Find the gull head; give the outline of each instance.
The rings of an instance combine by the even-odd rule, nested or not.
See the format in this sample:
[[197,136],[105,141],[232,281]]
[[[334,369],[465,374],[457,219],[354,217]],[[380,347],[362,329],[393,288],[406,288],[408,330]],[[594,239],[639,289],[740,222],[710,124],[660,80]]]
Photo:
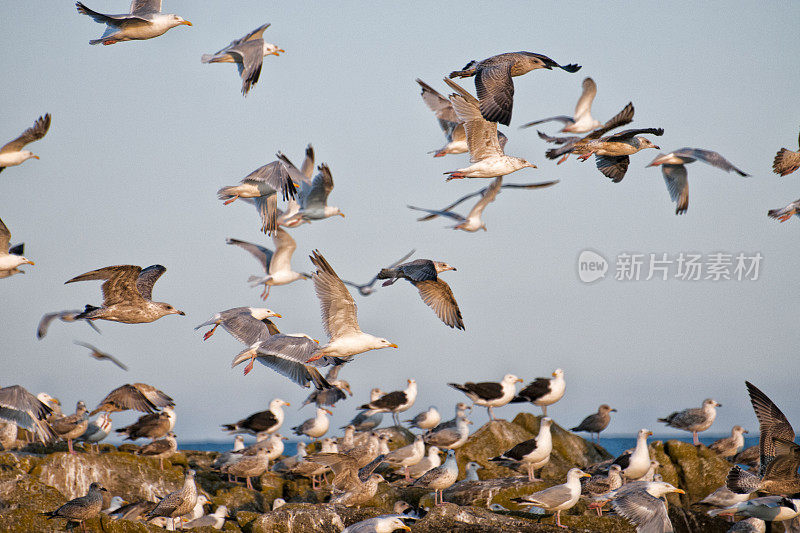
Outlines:
[[35,265],[35,263],[27,258],[23,256],[16,256],[17,265],[14,266],[15,269],[16,267],[24,264]]
[[271,410],[274,409],[284,406],[290,406],[290,403],[278,398],[271,400],[269,408],[270,407]]
[[389,341],[389,340],[382,338],[376,338],[374,341],[374,349],[389,348],[389,347],[394,348],[399,348],[396,344]]
[[456,271],[458,270],[454,267],[444,262],[437,261],[433,261],[434,266],[437,273],[438,274],[443,272],[453,270],[451,271]]
[[173,15],[168,15],[171,17],[170,21],[171,27],[175,27],[179,25],[183,25],[192,26],[192,23],[188,21],[177,15],[171,14]]
[[285,53],[285,50],[281,49],[277,46],[275,44],[264,42],[264,56],[273,55],[279,56],[281,53]]
[[[652,142],[648,138],[641,136],[636,137],[639,143],[639,150],[649,148],[660,149],[660,147]],[[670,155],[672,154],[667,154]]]
[[175,314],[185,316],[184,312],[175,308],[171,305],[167,303],[161,302],[153,302],[154,305],[159,309],[163,316],[171,314]]
[[268,318],[273,317],[282,318],[282,315],[271,310],[266,308],[250,308],[251,315],[258,320],[264,320]]
[[511,161],[512,165],[515,169],[515,170],[519,170],[525,168],[538,168],[536,165],[522,158],[508,156]]
[[556,378],[563,377],[564,375],[564,373],[562,369],[558,368],[559,369],[554,370],[552,374],[552,377]]
[[505,383],[512,384],[520,382],[523,382],[523,379],[519,378],[516,376],[512,374],[508,374],[504,376],[503,381]]
[[39,160],[40,158],[32,152],[28,150],[22,150],[24,151],[20,151],[21,156],[23,161],[33,158]]
[[326,217],[337,216],[337,215],[342,217],[345,218],[345,217],[344,213],[342,213],[339,207],[333,206],[325,206],[324,209],[324,216]]
[[720,407],[723,405],[710,398],[705,400],[704,399],[703,406],[704,408],[711,407]]

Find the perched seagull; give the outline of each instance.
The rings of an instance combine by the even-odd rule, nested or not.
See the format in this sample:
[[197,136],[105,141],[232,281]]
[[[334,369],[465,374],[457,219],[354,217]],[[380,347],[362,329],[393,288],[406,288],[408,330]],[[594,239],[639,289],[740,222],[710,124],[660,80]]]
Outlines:
[[448,450],[445,462],[441,465],[430,470],[416,480],[411,486],[416,487],[422,487],[434,490],[434,505],[443,504],[443,490],[447,489],[455,483],[458,476],[459,469],[455,457],[455,450]]
[[[582,489],[582,494],[592,497],[595,497],[620,488],[623,484],[621,469],[619,465],[613,464],[609,468],[607,476],[599,475],[594,475],[583,484]],[[607,501],[600,501],[589,506],[596,509],[598,516],[602,516],[602,509]]]
[[404,421],[410,423],[410,427],[426,430],[436,427],[441,422],[441,416],[435,406],[431,406],[428,410],[420,413],[412,419]]
[[506,175],[526,167],[537,168],[534,164],[524,159],[505,155],[499,141],[497,129],[497,122],[490,121],[481,116],[478,100],[462,87],[448,79],[444,79],[446,83],[458,93],[450,94],[450,100],[459,119],[464,125],[470,153],[470,166],[454,171],[444,172],[450,176],[446,180],[466,178],[491,178]]
[[170,493],[166,496],[149,512],[145,516],[145,520],[149,520],[156,517],[164,517],[172,519],[174,528],[175,524],[175,519],[187,514],[195,507],[198,498],[197,489],[195,482],[195,471],[190,469],[186,472],[183,486],[180,490]]
[[[262,219],[262,231],[269,235],[277,229],[278,223],[277,193],[280,192],[284,201],[295,197],[297,191],[286,167],[281,161],[274,161],[255,170],[241,180],[239,185],[223,187],[217,191],[218,199],[224,200],[223,204],[227,205],[239,198],[253,198],[257,209]],[[280,152],[276,155],[281,156]]]
[[63,440],[67,440],[69,454],[75,454],[72,444],[73,440],[81,436],[86,430],[89,424],[88,417],[88,413],[84,402],[79,401],[76,406],[76,410],[75,414],[58,418],[50,422],[54,432]]
[[420,477],[430,470],[441,465],[440,451],[438,447],[434,446],[428,446],[427,455],[416,464],[409,467],[408,472],[410,476],[415,479]]
[[552,437],[551,432],[552,420],[545,416],[541,421],[539,433],[536,437],[522,442],[500,455],[489,459],[490,461],[502,464],[507,463],[515,464],[522,463],[527,467],[528,481],[542,481],[535,477],[535,469],[540,468],[549,461],[549,458],[552,451]]
[[206,326],[213,325],[212,329],[204,334],[203,340],[208,340],[214,333],[216,329],[220,325],[235,338],[244,344],[251,345],[261,339],[280,333],[274,323],[269,319],[273,317],[282,318],[281,315],[269,309],[263,308],[238,307],[216,313],[212,318],[194,328],[196,330]]
[[247,489],[253,489],[250,479],[253,477],[258,477],[264,474],[268,470],[269,462],[269,450],[263,447],[258,449],[254,455],[247,455],[236,461],[225,465],[221,468],[221,472],[229,475],[235,478],[244,477]]
[[[58,319],[63,322],[69,323],[77,321],[76,317],[82,313],[82,310],[67,310],[58,312],[45,314],[40,321],[37,330],[37,338],[42,339],[46,334],[50,324],[53,320]],[[88,319],[82,319],[99,334],[100,330]]]
[[[379,278],[377,273],[370,281],[364,284],[359,284],[346,280],[342,280],[344,284],[357,288],[362,296],[369,296],[377,290],[373,287]],[[413,248],[411,251],[396,261],[384,268],[390,269],[394,268],[401,264],[409,258],[416,252]]]
[[84,521],[95,517],[100,514],[103,506],[103,493],[108,491],[97,482],[93,482],[89,487],[87,494],[69,501],[55,510],[46,514],[49,520],[55,518],[67,518],[68,521],[78,521],[81,525],[82,531],[86,532]]
[[578,426],[571,428],[571,431],[582,431],[589,432],[592,439],[595,433],[599,443],[599,433],[605,429],[606,429],[610,422],[610,412],[617,412],[617,410],[605,404],[599,406],[597,413],[587,416],[583,420]]
[[248,280],[254,287],[260,284],[264,284],[264,290],[261,296],[264,301],[268,298],[271,286],[285,285],[299,280],[312,278],[308,274],[294,272],[291,267],[291,258],[297,246],[295,240],[283,229],[278,227],[272,235],[275,246],[275,252],[259,245],[231,238],[226,239],[226,244],[238,246],[250,253],[261,265],[267,275],[263,277],[257,276],[250,276]]
[[442,429],[451,428],[455,428],[457,424],[457,420],[460,418],[466,418],[466,412],[472,410],[472,406],[464,402],[458,402],[455,406],[455,417],[447,421],[442,422],[430,430],[433,431],[437,431]]
[[372,499],[377,492],[378,483],[385,481],[381,475],[377,474],[372,474],[367,480],[352,489],[331,498],[329,503],[334,504],[343,505],[347,507],[362,505]]
[[223,62],[236,63],[242,82],[241,92],[245,97],[251,88],[258,82],[262,67],[263,58],[269,55],[279,56],[284,50],[263,40],[263,32],[271,25],[267,23],[254,30],[243,37],[233,41],[226,47],[213,54],[202,54],[201,63],[218,63]]
[[405,481],[411,480],[409,473],[409,467],[418,463],[425,455],[425,444],[422,435],[417,435],[414,441],[409,445],[398,448],[386,455],[384,462],[391,465],[400,466],[404,468]]
[[[31,158],[40,159],[38,156],[27,150],[22,150],[23,147],[32,142],[39,140],[45,136],[50,126],[52,116],[48,113],[41,117],[41,116],[35,121],[33,126],[25,130],[20,136],[4,145],[0,150],[0,173],[7,167],[18,165]],[[5,250],[5,247],[0,249]]]
[[411,531],[411,528],[403,522],[403,518],[408,518],[403,515],[385,515],[360,521],[349,526],[342,531],[342,533],[391,533],[397,530]]
[[382,269],[376,278],[388,280],[381,285],[386,286],[391,285],[399,279],[406,279],[417,288],[423,301],[428,305],[445,324],[452,328],[465,329],[461,313],[452,291],[447,283],[439,278],[439,273],[457,269],[444,262],[425,259],[419,259],[388,268]]
[[581,491],[580,477],[592,477],[578,468],[573,468],[568,471],[566,483],[548,488],[523,497],[513,498],[509,501],[525,506],[536,506],[546,510],[556,512],[556,521],[557,527],[568,528],[560,523],[560,515],[561,511],[570,509],[576,504],[580,497]]
[[710,449],[716,451],[720,457],[726,458],[735,456],[744,446],[744,438],[743,434],[748,433],[742,426],[736,425],[732,428],[730,437],[723,438],[716,441],[709,446]]
[[738,494],[733,492],[724,485],[723,485],[700,501],[699,504],[705,504],[713,507],[724,508],[740,503],[749,499],[749,494]]
[[749,175],[731,164],[717,152],[695,148],[682,148],[666,154],[660,154],[647,166],[649,167],[661,165],[662,172],[671,200],[677,203],[676,210],[677,215],[685,213],[688,209],[688,185],[686,164],[699,160],[728,172],[734,171],[743,177],[748,177]]
[[[383,412],[376,412],[372,414],[367,414],[368,410],[358,414],[350,421],[349,425],[353,425],[356,431],[363,432],[367,432],[372,430],[379,426],[382,421],[383,416]],[[370,393],[370,400],[371,402],[375,401],[387,393],[378,388],[373,388]]]
[[784,222],[789,219],[794,215],[798,215],[800,218],[800,199],[795,201],[782,208],[772,209],[768,211],[768,216],[772,218],[780,220],[780,222]]
[[673,532],[673,527],[669,519],[665,502],[660,498],[669,493],[685,494],[684,491],[664,482],[649,482],[646,487],[637,486],[630,490],[620,491],[617,497],[612,500],[612,506],[615,512],[636,526],[636,531],[640,533],[654,532]]
[[439,449],[444,449],[453,450],[462,446],[467,440],[469,436],[469,426],[472,422],[463,417],[458,417],[454,427],[447,427],[440,429],[435,428],[427,432],[424,436],[425,442],[430,445]]
[[478,470],[483,468],[481,465],[473,461],[471,461],[466,464],[465,469],[465,477],[463,481],[481,481],[477,473]]
[[773,172],[781,176],[785,176],[797,170],[800,166],[800,151],[792,151],[782,147],[777,153],[774,159],[773,166]]
[[457,229],[469,232],[475,232],[481,229],[485,231],[487,230],[486,226],[481,217],[484,210],[490,203],[494,201],[500,191],[502,183],[502,177],[498,177],[488,186],[478,202],[472,208],[466,217],[452,211],[446,210],[433,210],[411,206],[406,206],[411,209],[439,216],[444,216],[454,220],[459,223],[451,227]]
[[789,520],[800,515],[800,499],[783,496],[772,495],[750,499],[723,509],[713,509],[707,512],[711,516],[728,516],[743,515],[749,517],[759,518],[768,522],[780,522]]
[[123,370],[127,371],[128,367],[125,365],[115,357],[111,355],[101,351],[93,346],[89,344],[78,341],[74,341],[74,344],[85,347],[90,350],[90,355],[98,360],[106,360],[110,361],[116,365]]
[[231,424],[223,424],[222,427],[227,431],[234,433],[245,433],[255,435],[266,433],[270,434],[278,431],[283,423],[284,417],[283,406],[290,406],[290,403],[277,398],[270,402],[268,410],[257,412],[243,419]]
[[698,433],[707,430],[714,422],[716,415],[716,408],[722,405],[710,398],[705,400],[700,408],[691,408],[672,413],[664,418],[659,418],[658,421],[667,424],[667,426],[691,432],[693,436],[693,441],[694,445],[699,445]]
[[159,460],[160,470],[163,470],[163,460],[167,459],[176,453],[178,448],[175,434],[170,431],[165,438],[155,440],[137,450],[135,454]]
[[306,420],[301,424],[292,428],[294,434],[300,436],[305,435],[314,439],[321,437],[327,432],[330,424],[330,420],[326,415],[332,415],[331,411],[323,407],[317,407],[315,417]]
[[94,422],[89,422],[87,428],[82,435],[77,438],[75,442],[87,442],[90,446],[94,444],[99,452],[99,442],[106,438],[110,432],[112,424],[112,420],[107,412],[102,412]]
[[516,391],[515,384],[524,380],[512,374],[507,374],[500,383],[494,382],[478,382],[480,383],[467,382],[463,384],[449,383],[447,384],[455,389],[463,392],[472,400],[474,404],[487,407],[490,420],[495,420],[493,413],[493,408],[507,405],[516,396]]
[[559,131],[563,132],[580,133],[587,133],[603,125],[591,116],[591,106],[597,92],[597,85],[591,77],[585,77],[582,83],[582,92],[576,105],[573,117],[560,115],[526,123],[520,127],[525,128],[550,121],[556,121],[560,122],[565,126]]
[[499,54],[480,61],[470,61],[462,70],[451,72],[449,78],[462,78],[475,76],[475,84],[477,93],[480,100],[480,112],[487,121],[499,122],[505,125],[510,125],[513,104],[514,86],[512,77],[522,75],[536,69],[546,69],[551,70],[556,67],[571,73],[576,72],[582,67],[576,64],[560,65],[545,55],[523,51],[519,52]]
[[192,26],[192,23],[174,14],[161,13],[162,4],[161,0],[132,0],[129,14],[110,15],[99,13],[90,9],[80,2],[76,2],[78,12],[90,17],[96,22],[108,25],[100,39],[89,40],[89,44],[94,45],[98,44],[109,45],[122,41],[137,40],[145,40],[160,36],[170,29],[179,25]]
[[160,390],[150,385],[143,383],[124,384],[123,385],[111,391],[98,405],[90,414],[93,415],[102,411],[109,413],[123,411],[131,409],[146,413],[151,413],[165,407],[174,407],[175,404],[172,398]]
[[338,401],[346,399],[348,395],[353,395],[350,385],[346,380],[338,379],[338,374],[342,365],[334,365],[328,371],[325,376],[325,380],[331,385],[331,389],[318,390],[314,390],[304,401],[300,408],[311,403],[316,403],[317,406],[334,406]]
[[646,439],[654,433],[644,428],[639,430],[637,437],[637,442],[633,452],[626,452],[614,459],[612,464],[617,465],[621,468],[622,472],[626,480],[635,480],[639,479],[645,475],[649,469],[651,458],[650,460],[649,450]]
[[552,379],[548,378],[537,378],[521,390],[510,402],[517,403],[529,402],[535,405],[541,406],[543,411],[543,416],[547,416],[547,406],[555,403],[561,399],[565,392],[565,381],[563,369],[556,369],[552,374]]
[[398,414],[407,410],[412,407],[416,399],[417,393],[417,385],[415,379],[407,379],[408,386],[402,391],[394,391],[386,394],[366,404],[362,405],[358,408],[367,410],[365,414],[372,414],[380,412],[391,412],[396,426],[400,425]]
[[127,435],[125,440],[135,440],[141,438],[147,438],[152,441],[163,437],[174,428],[176,420],[176,413],[172,407],[167,406],[161,412],[144,415],[138,418],[136,422],[128,426],[114,430],[118,433]]
[[34,265],[35,263],[22,255],[25,244],[16,245],[12,247],[10,245],[11,234],[6,225],[0,219],[0,279],[11,276],[18,273],[24,273],[24,271],[19,270],[18,267],[24,264]]
[[133,265],[121,265],[101,268],[72,278],[65,283],[93,280],[105,280],[102,286],[104,301],[101,307],[87,305],[84,311],[75,319],[106,320],[133,324],[151,322],[170,314],[186,315],[183,311],[178,310],[169,304],[151,301],[153,285],[167,269],[161,265],[153,265],[144,269]]
[[207,527],[213,527],[214,529],[221,530],[224,525],[228,510],[225,505],[219,505],[214,512],[214,513],[194,519],[182,525],[182,529],[191,529]]
[[47,422],[48,417],[54,410],[20,385],[13,385],[0,388],[0,419],[10,422],[28,431],[45,444],[57,437]]

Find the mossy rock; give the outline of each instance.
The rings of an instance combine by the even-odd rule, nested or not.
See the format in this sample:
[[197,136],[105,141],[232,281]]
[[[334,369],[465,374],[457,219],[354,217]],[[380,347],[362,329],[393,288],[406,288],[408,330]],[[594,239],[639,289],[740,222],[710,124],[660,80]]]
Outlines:
[[472,533],[508,532],[521,533],[562,532],[566,530],[544,523],[539,523],[533,514],[529,518],[523,513],[495,513],[483,508],[475,507],[460,507],[451,503],[447,503],[430,508],[430,512],[422,519],[411,525],[413,533],[438,533],[445,531]]
[[[553,422],[551,429],[553,444],[553,455],[561,457],[568,464],[582,468],[614,457],[602,447],[562,428],[557,423]],[[542,417],[536,416],[530,413],[520,413],[514,418],[513,423],[522,427],[532,434],[538,435]]]
[[724,484],[727,474],[730,469],[730,463],[721,457],[715,452],[702,445],[696,446],[685,442],[674,440],[669,440],[664,445],[664,452],[668,456],[676,471],[678,483],[676,486],[686,491],[686,495],[682,497],[683,504],[695,503]]
[[456,450],[456,457],[459,467],[459,480],[465,477],[466,463],[473,461],[478,463],[484,468],[478,471],[479,477],[484,478],[504,477],[508,476],[510,470],[487,460],[501,454],[520,442],[527,440],[535,436],[518,425],[502,420],[495,420],[485,424],[471,435],[463,446]]
[[231,513],[237,513],[241,511],[246,511],[262,513],[270,507],[263,494],[255,490],[249,489],[242,485],[238,485],[230,484],[229,488],[218,490],[210,499],[215,508],[220,505],[224,505],[229,509]]

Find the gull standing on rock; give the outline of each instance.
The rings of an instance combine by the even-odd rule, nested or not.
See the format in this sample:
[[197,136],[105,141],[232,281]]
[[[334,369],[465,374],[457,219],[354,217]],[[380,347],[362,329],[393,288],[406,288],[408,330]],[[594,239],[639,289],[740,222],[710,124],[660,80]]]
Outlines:
[[694,445],[699,445],[698,433],[707,430],[714,422],[716,415],[716,408],[722,405],[710,398],[705,400],[700,408],[690,408],[682,411],[674,412],[664,418],[659,418],[658,421],[666,424],[671,427],[691,432],[693,437],[693,441]]
[[511,449],[496,457],[490,458],[489,461],[502,464],[509,463],[514,464],[523,463],[527,468],[528,481],[542,481],[535,477],[535,469],[544,466],[549,460],[552,449],[552,437],[551,432],[552,420],[545,416],[541,421],[539,432],[535,438],[527,440],[516,445]]
[[417,463],[408,468],[408,472],[409,476],[415,479],[420,477],[430,470],[441,465],[440,449],[436,446],[429,446],[426,455]]
[[583,133],[587,133],[603,125],[591,116],[591,106],[597,92],[597,85],[591,77],[585,77],[582,83],[582,92],[576,105],[573,117],[561,115],[529,122],[520,127],[525,128],[550,121],[556,121],[561,122],[564,126],[559,132]]
[[87,442],[91,448],[92,444],[96,446],[96,450],[99,454],[99,442],[106,438],[110,432],[112,424],[111,416],[106,412],[102,412],[94,422],[89,422],[86,429],[83,434],[76,438],[76,442]]
[[636,445],[633,452],[626,452],[614,459],[613,464],[619,465],[626,480],[637,480],[646,474],[649,468],[651,459],[650,460],[649,450],[646,439],[654,433],[644,428],[638,431]]
[[507,374],[500,383],[494,382],[478,382],[480,383],[467,382],[463,384],[451,383],[447,384],[455,389],[463,392],[472,400],[474,404],[487,407],[490,420],[495,420],[493,413],[493,408],[505,406],[512,401],[516,394],[515,384],[524,381],[513,374]]
[[234,476],[234,478],[244,477],[246,482],[247,489],[253,489],[250,479],[253,477],[258,477],[264,474],[268,470],[269,460],[269,450],[266,448],[259,448],[255,455],[246,455],[237,461],[225,465],[221,468],[221,472],[227,474]]
[[605,429],[606,429],[610,422],[610,412],[616,412],[618,411],[606,404],[603,404],[599,406],[597,413],[588,416],[577,426],[570,429],[575,432],[580,431],[589,432],[591,437],[594,438],[595,433],[597,436],[597,441],[599,444],[599,433]]
[[552,378],[537,378],[521,390],[510,402],[517,403],[529,402],[542,407],[543,416],[547,416],[547,406],[555,403],[561,399],[565,392],[565,379],[563,370],[559,368],[552,372]]
[[380,412],[391,412],[395,425],[400,426],[400,422],[398,417],[398,413],[406,411],[414,404],[417,394],[417,385],[415,379],[407,379],[408,385],[404,391],[393,391],[359,407],[359,409],[366,409],[366,414],[372,414]]
[[182,529],[190,529],[206,527],[213,527],[214,529],[221,530],[224,524],[228,511],[227,507],[224,505],[219,505],[214,513],[197,518],[182,525]]
[[505,155],[504,150],[500,143],[497,130],[497,122],[487,120],[481,116],[478,100],[462,87],[448,79],[443,80],[453,89],[458,91],[449,97],[455,111],[460,121],[463,122],[470,152],[470,166],[454,171],[444,172],[450,176],[446,180],[466,178],[493,178],[509,174],[527,167],[536,168],[534,164],[524,159]]
[[455,483],[458,476],[459,469],[455,457],[455,451],[451,449],[447,453],[446,459],[444,463],[438,467],[432,469],[416,480],[411,486],[414,487],[422,487],[434,490],[434,505],[443,504],[443,491],[451,486]]
[[89,44],[94,45],[98,44],[109,45],[124,41],[135,40],[145,40],[160,36],[170,29],[179,25],[192,26],[192,23],[174,14],[161,13],[162,0],[132,0],[129,14],[108,15],[93,11],[80,2],[76,2],[78,12],[88,16],[96,22],[108,25],[100,39],[89,40]]
[[98,483],[94,481],[89,487],[87,494],[69,501],[55,510],[49,513],[44,513],[48,516],[48,520],[59,517],[80,522],[82,531],[86,532],[84,521],[95,517],[100,514],[103,504],[103,493],[108,491]]
[[334,365],[328,371],[325,376],[325,380],[331,385],[331,389],[319,390],[314,390],[304,401],[300,408],[311,403],[316,403],[317,406],[333,406],[339,401],[353,395],[349,382],[348,381],[337,378],[342,365]]
[[773,166],[773,172],[781,176],[785,176],[797,170],[800,166],[800,150],[796,151],[789,150],[785,148],[781,148],[777,153],[774,159]]
[[385,481],[381,475],[377,474],[372,474],[365,482],[361,483],[349,491],[342,493],[331,498],[329,503],[343,505],[347,507],[355,506],[359,506],[367,502],[373,498],[377,492],[378,483]]
[[[76,317],[81,314],[84,310],[67,310],[58,312],[45,314],[41,319],[37,328],[37,338],[40,339],[44,338],[48,330],[50,324],[53,320],[58,319],[63,322],[68,323],[75,322],[77,321]],[[100,334],[100,330],[88,319],[83,319],[89,326]]]
[[[0,150],[0,173],[7,167],[18,165],[31,158],[39,159],[39,157],[28,150],[21,150],[29,143],[39,140],[45,136],[50,126],[51,116],[48,112],[42,118],[41,116],[35,121],[33,126],[25,130],[20,136],[4,145]],[[0,247],[0,249],[5,250],[5,248]]]
[[524,497],[513,498],[509,500],[524,506],[536,506],[546,510],[556,512],[556,521],[557,527],[568,528],[560,523],[560,513],[573,507],[580,498],[581,490],[580,477],[592,477],[578,468],[573,468],[568,471],[566,483],[552,487],[543,490]]
[[136,453],[138,455],[158,459],[160,470],[163,470],[163,460],[169,458],[176,453],[178,449],[176,435],[170,431],[165,438],[161,439],[155,440],[139,449]]
[[195,506],[198,497],[194,470],[188,470],[185,475],[184,484],[180,490],[170,493],[159,502],[150,512],[146,514],[145,519],[149,520],[156,517],[164,517],[172,519],[173,527],[176,525],[175,519],[179,518],[189,513]]
[[251,87],[258,82],[262,68],[263,58],[269,55],[279,56],[284,50],[263,40],[263,33],[271,24],[266,23],[243,37],[233,41],[226,47],[213,54],[202,54],[201,63],[236,63],[242,82],[241,93],[246,97]]
[[268,410],[257,412],[243,419],[231,424],[223,424],[222,427],[227,431],[234,433],[245,433],[253,435],[257,435],[265,433],[269,434],[277,432],[280,428],[283,422],[284,418],[283,406],[290,406],[290,403],[284,401],[276,397],[270,402]]
[[185,313],[166,303],[152,301],[152,287],[167,269],[161,265],[153,265],[144,269],[133,265],[120,265],[101,268],[72,278],[65,283],[94,280],[105,280],[102,285],[103,303],[101,307],[87,305],[84,311],[75,319],[106,320],[132,324],[152,322],[169,314],[185,315]]
[[[366,414],[371,411],[365,411],[358,414],[351,420],[349,424],[354,426],[356,431],[363,432],[371,431],[381,424],[383,416],[383,412],[372,412],[372,414]],[[373,388],[370,393],[370,402],[374,402],[385,394],[380,388]]]
[[409,475],[409,467],[414,465],[421,461],[425,454],[425,444],[422,435],[417,435],[414,441],[411,444],[398,448],[385,456],[384,462],[388,464],[402,466],[404,469],[405,478],[407,481],[411,479]]
[[744,438],[743,434],[748,433],[742,426],[736,425],[732,428],[730,437],[723,438],[716,441],[709,446],[710,449],[716,451],[720,457],[726,458],[735,456],[744,446]]
[[114,430],[118,433],[127,435],[126,440],[136,440],[140,438],[149,438],[151,441],[163,437],[174,428],[176,420],[176,413],[172,407],[168,406],[160,412],[141,416],[136,422],[128,426]]
[[412,419],[404,421],[410,423],[410,427],[414,427],[419,429],[428,430],[434,428],[440,423],[441,417],[435,406],[431,406],[428,410],[418,414]]
[[455,428],[457,424],[458,418],[466,418],[466,412],[472,410],[472,406],[464,402],[458,402],[455,406],[455,414],[454,418],[444,422],[442,422],[429,431],[433,432],[448,428]]
[[462,446],[467,440],[469,436],[469,426],[472,422],[463,417],[458,417],[455,427],[446,427],[442,429],[434,429],[426,433],[424,437],[426,443],[441,449],[453,450]]
[[75,454],[72,444],[72,440],[76,439],[82,435],[86,430],[89,423],[87,410],[83,401],[79,401],[76,406],[76,410],[75,414],[59,418],[51,422],[51,426],[54,432],[63,440],[67,440],[69,454]]
[[406,525],[403,521],[404,516],[400,515],[386,515],[360,521],[351,525],[343,530],[342,533],[391,533],[397,530],[411,531],[410,527]]
[[322,407],[317,407],[316,416],[305,421],[301,424],[292,428],[294,434],[300,436],[305,435],[315,439],[323,436],[328,431],[330,422],[326,415],[332,415],[332,412]]
[[22,255],[24,245],[20,244],[10,248],[10,243],[11,233],[5,224],[0,219],[0,279],[11,276],[18,273],[25,273],[16,268],[24,264],[34,265],[35,263]]
[[[594,497],[601,495],[620,488],[623,484],[621,469],[619,465],[612,464],[608,471],[607,476],[595,475],[585,482],[582,487],[582,494]],[[602,501],[589,505],[596,509],[598,516],[602,516],[602,509],[606,502]]]

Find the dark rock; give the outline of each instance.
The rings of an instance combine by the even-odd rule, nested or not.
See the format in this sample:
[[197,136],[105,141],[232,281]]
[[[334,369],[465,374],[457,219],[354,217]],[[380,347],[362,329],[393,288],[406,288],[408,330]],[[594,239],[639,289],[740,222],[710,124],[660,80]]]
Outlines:
[[288,503],[275,511],[271,511],[260,516],[248,526],[252,533],[303,533],[307,532],[322,533],[338,533],[348,526],[356,522],[384,514],[382,510],[370,507],[359,509],[333,505],[292,504]]

